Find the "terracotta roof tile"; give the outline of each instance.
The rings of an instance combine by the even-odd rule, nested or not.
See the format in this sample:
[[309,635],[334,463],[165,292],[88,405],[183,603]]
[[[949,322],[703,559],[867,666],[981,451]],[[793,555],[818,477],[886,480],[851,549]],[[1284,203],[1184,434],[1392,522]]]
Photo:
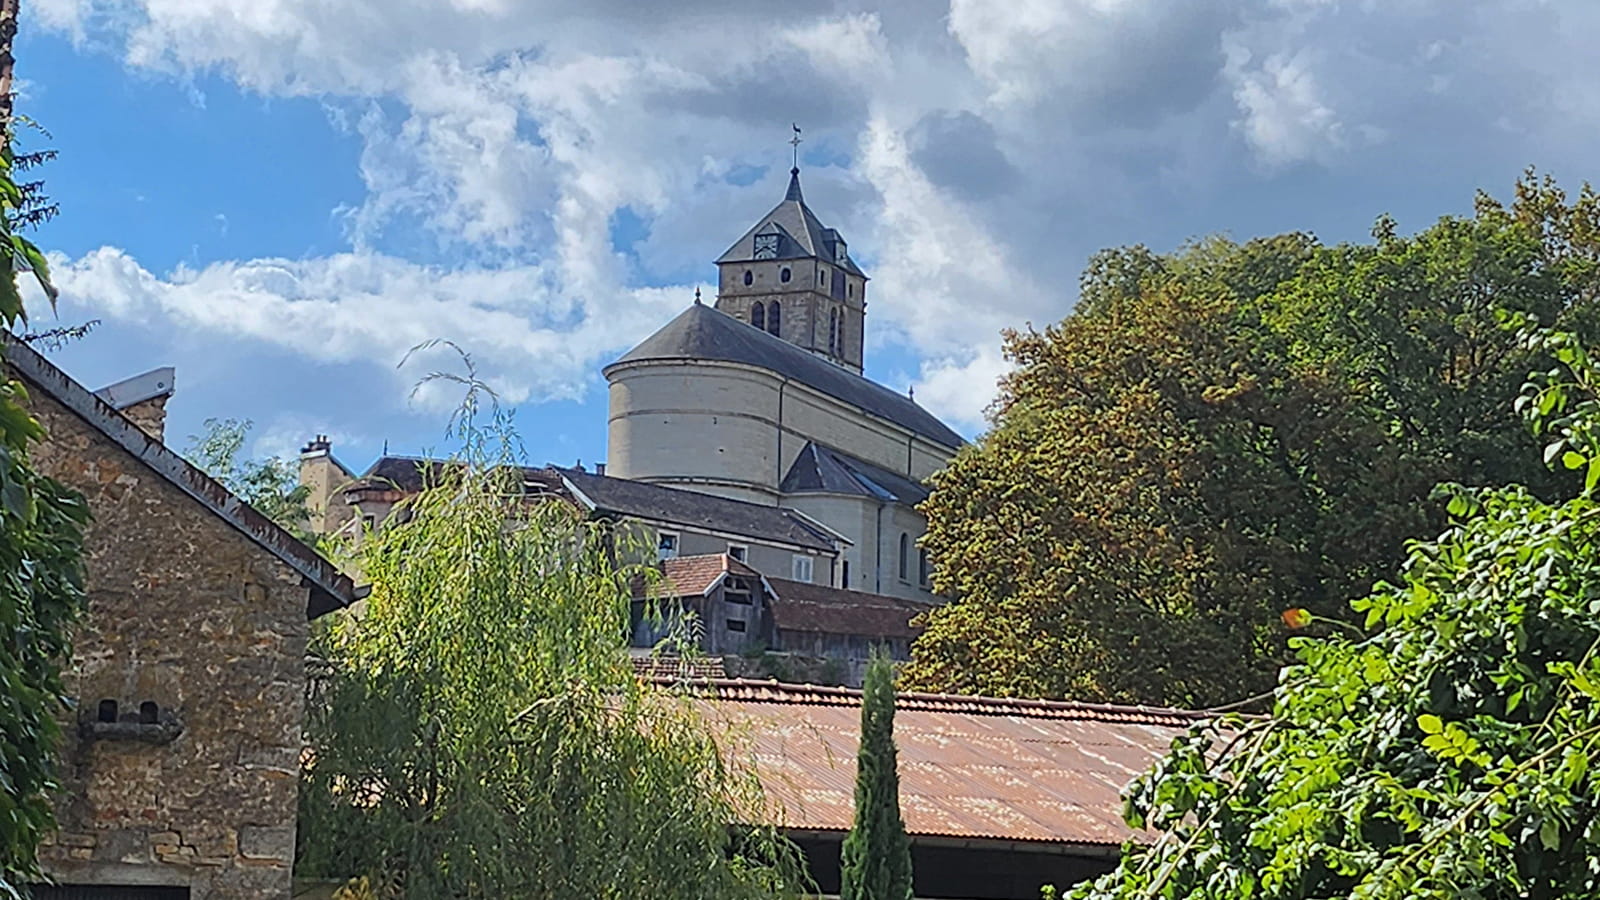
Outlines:
[[908,638],[914,637],[922,631],[911,624],[913,618],[932,608],[931,604],[882,595],[774,578],[768,581],[777,595],[772,604],[775,623],[778,629],[829,634]]
[[[1139,838],[1121,819],[1123,788],[1164,754],[1173,739],[1207,716],[1176,709],[902,693],[897,699],[896,728],[903,814],[912,835],[1105,846]],[[848,689],[720,679],[697,685],[697,703],[711,721],[727,727],[729,758],[753,759],[770,803],[786,828],[810,831],[845,831],[851,826],[861,693]]]

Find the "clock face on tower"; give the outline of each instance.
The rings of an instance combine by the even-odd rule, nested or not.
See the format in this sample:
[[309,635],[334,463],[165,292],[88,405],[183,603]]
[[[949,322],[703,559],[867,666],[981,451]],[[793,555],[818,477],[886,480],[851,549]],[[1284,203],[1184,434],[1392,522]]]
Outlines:
[[772,259],[776,257],[778,248],[779,236],[774,234],[756,235],[754,239],[754,255],[756,259]]

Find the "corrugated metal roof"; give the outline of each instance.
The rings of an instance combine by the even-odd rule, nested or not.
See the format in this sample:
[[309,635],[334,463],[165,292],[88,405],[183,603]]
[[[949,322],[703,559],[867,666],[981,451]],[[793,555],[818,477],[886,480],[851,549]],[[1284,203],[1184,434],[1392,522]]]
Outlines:
[[[1165,753],[1172,740],[1206,717],[1202,714],[1170,709],[902,693],[898,698],[895,723],[903,815],[911,835],[1083,845],[1115,845],[1136,836],[1121,820],[1121,790]],[[728,755],[738,761],[753,760],[769,802],[783,827],[805,831],[846,831],[851,827],[861,694],[856,690],[735,680],[706,681],[694,703],[728,736]]]

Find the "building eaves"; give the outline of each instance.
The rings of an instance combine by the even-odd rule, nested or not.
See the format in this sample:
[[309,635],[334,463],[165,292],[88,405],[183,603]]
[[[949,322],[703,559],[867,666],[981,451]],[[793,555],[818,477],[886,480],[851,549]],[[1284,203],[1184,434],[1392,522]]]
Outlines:
[[144,432],[118,411],[60,370],[29,346],[6,333],[3,340],[5,364],[159,476],[303,577],[310,592],[307,609],[308,618],[314,618],[354,602],[354,587],[349,577],[339,572],[334,565],[155,438]]
[[595,513],[636,519],[656,524],[714,531],[830,553],[838,552],[840,542],[836,536],[816,526],[806,517],[785,508],[751,503],[647,482],[601,475],[580,470],[551,466],[550,470],[560,474],[570,492]]

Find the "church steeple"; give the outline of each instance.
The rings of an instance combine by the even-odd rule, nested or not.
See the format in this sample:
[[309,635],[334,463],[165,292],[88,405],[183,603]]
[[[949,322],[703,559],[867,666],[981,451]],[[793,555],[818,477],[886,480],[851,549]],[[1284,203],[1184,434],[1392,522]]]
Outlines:
[[[849,256],[847,244],[837,230],[823,226],[805,202],[799,179],[797,150],[784,199],[753,226],[717,260],[720,283],[715,308],[859,373],[863,367],[866,276]],[[797,147],[799,130],[793,142]]]

